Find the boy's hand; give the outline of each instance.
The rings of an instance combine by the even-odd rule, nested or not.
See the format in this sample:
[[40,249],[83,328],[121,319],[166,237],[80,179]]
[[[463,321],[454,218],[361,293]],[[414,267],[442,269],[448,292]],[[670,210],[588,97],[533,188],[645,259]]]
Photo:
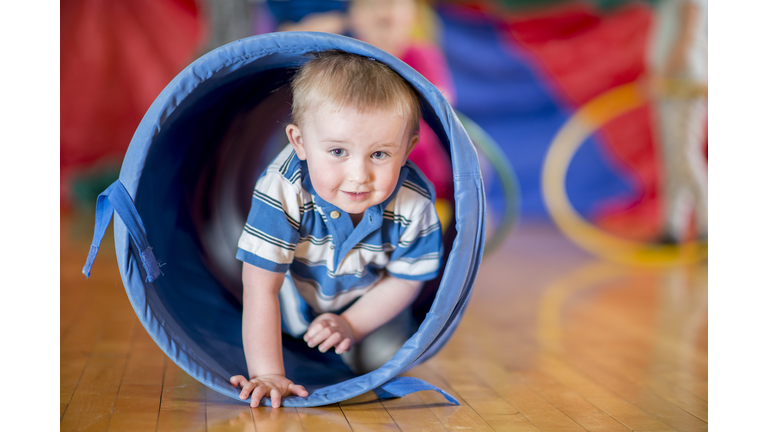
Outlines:
[[336,354],[341,354],[347,351],[356,342],[352,328],[347,320],[341,316],[331,313],[326,313],[319,316],[313,320],[303,338],[311,348],[319,345],[320,352],[325,352],[334,346]]
[[297,395],[301,397],[305,397],[309,394],[303,386],[295,384],[282,375],[272,374],[274,375],[264,375],[248,380],[244,376],[240,375],[234,376],[230,378],[230,383],[234,388],[241,387],[240,399],[246,400],[250,394],[252,397],[250,404],[251,407],[258,407],[262,397],[271,397],[272,408],[279,408],[282,397],[289,396],[293,394]]

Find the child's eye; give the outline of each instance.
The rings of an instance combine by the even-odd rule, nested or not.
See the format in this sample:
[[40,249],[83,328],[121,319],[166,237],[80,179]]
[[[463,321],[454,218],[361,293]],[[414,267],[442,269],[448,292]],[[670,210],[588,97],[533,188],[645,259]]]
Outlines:
[[382,159],[386,157],[387,155],[387,153],[381,151],[377,151],[372,154],[372,157],[375,159]]
[[341,157],[347,154],[345,150],[336,148],[337,149],[334,149],[330,150],[330,152],[333,156],[340,157]]

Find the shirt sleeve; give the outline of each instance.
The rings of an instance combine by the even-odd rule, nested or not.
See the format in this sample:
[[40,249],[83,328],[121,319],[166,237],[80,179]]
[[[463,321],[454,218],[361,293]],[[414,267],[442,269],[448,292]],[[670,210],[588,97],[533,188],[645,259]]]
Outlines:
[[296,245],[300,237],[299,230],[301,218],[301,212],[299,203],[300,197],[289,181],[278,173],[272,173],[268,172],[258,180],[254,190],[251,206],[247,221],[238,243],[237,259],[267,270],[277,272],[286,272],[293,260]]
[[387,271],[392,275],[401,279],[429,281],[437,276],[442,263],[443,247],[441,225],[434,204],[429,200],[422,211],[410,220],[400,236],[397,247],[392,253],[386,267]]

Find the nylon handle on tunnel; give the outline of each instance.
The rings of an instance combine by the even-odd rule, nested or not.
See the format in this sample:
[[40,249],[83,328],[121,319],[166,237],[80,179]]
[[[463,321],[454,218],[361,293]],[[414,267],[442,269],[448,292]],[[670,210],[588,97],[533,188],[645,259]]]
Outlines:
[[93,240],[86,263],[82,271],[87,278],[90,276],[90,271],[107,228],[115,211],[126,226],[131,237],[140,250],[141,260],[147,275],[147,281],[152,282],[162,274],[147,239],[146,230],[131,197],[120,180],[117,180],[101,193],[97,198],[95,224]]
[[454,397],[445,391],[420,379],[413,377],[396,377],[379,387],[372,390],[379,398],[384,399],[402,397],[415,392],[427,390],[433,390],[438,392],[444,396],[448,402],[454,405],[460,405],[460,402]]

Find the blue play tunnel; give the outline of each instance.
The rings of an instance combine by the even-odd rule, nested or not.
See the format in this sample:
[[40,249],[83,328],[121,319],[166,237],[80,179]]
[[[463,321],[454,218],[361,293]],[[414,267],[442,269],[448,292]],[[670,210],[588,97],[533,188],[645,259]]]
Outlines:
[[381,397],[401,396],[419,390],[441,390],[414,378],[396,376],[435,354],[452,335],[466,307],[480,263],[485,229],[485,204],[483,188],[476,152],[465,130],[440,92],[412,68],[385,52],[355,39],[324,33],[287,32],[262,35],[233,42],[203,56],[180,73],[155,100],[136,131],[123,163],[119,179],[98,198],[94,241],[83,273],[88,274],[113,211],[117,258],[125,289],[137,316],[156,343],[182,369],[208,387],[239,400],[238,391],[229,384],[229,376],[247,373],[241,333],[242,304],[241,264],[235,257],[237,242],[249,210],[253,185],[260,173],[285,144],[284,126],[290,113],[289,79],[298,66],[309,59],[308,52],[338,49],[370,57],[387,64],[412,84],[422,98],[423,117],[450,151],[455,189],[454,223],[446,231],[446,262],[441,276],[413,306],[421,325],[392,359],[378,369],[358,377],[333,352],[321,353],[302,342],[285,337],[283,345],[286,376],[310,390],[308,398],[290,397],[283,401],[284,406],[317,406],[345,400],[373,389]]

